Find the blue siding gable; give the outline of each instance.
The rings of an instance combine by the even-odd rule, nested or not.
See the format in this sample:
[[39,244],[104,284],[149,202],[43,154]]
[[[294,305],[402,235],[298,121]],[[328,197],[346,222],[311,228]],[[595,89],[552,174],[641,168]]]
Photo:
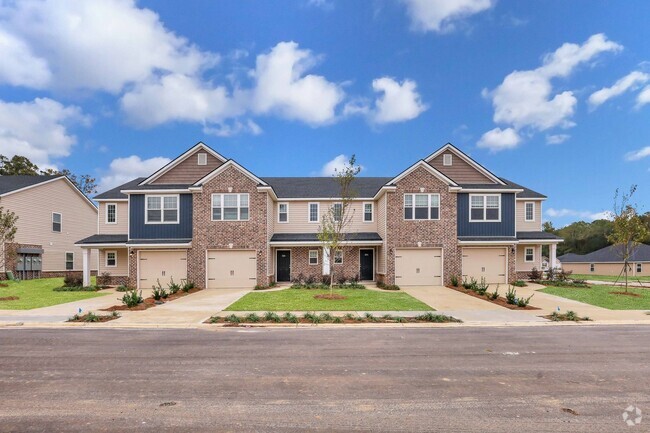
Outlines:
[[179,207],[179,224],[145,224],[145,194],[131,194],[129,197],[129,223],[130,239],[188,239],[192,238],[192,194],[180,194]]
[[458,236],[480,236],[484,237],[489,236],[515,236],[515,193],[501,193],[501,222],[469,222],[469,193],[459,193],[457,199],[457,224]]

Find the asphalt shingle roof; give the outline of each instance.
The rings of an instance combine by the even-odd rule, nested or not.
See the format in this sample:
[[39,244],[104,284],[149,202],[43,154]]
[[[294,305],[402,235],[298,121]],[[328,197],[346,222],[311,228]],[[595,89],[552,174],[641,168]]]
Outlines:
[[94,199],[98,200],[103,199],[124,199],[128,198],[126,194],[122,194],[120,191],[124,189],[130,189],[137,186],[141,182],[146,178],[141,177],[132,180],[126,183],[104,192],[95,196]]
[[5,175],[0,177],[0,195],[34,185],[45,182],[52,179],[62,177],[61,175]]
[[524,190],[523,192],[517,194],[517,198],[543,199],[548,197],[546,196],[516,183],[501,177],[499,178],[512,187],[516,188],[520,188]]
[[522,240],[561,240],[562,238],[552,233],[538,231],[522,231],[516,233],[517,239]]
[[[266,177],[261,179],[272,187],[276,194],[280,198],[333,198],[340,197],[340,186],[334,177]],[[352,184],[352,188],[355,192],[355,196],[359,198],[369,198],[374,197],[381,187],[388,183],[393,178],[387,177],[356,177]]]
[[504,237],[492,236],[488,237],[486,236],[482,237],[470,236],[459,236],[458,239],[459,241],[472,242],[513,242],[513,243],[517,241],[517,238],[513,237]]
[[96,234],[78,241],[74,244],[109,244],[116,243],[114,244],[126,243],[128,239],[128,234]]
[[[276,233],[271,237],[271,242],[318,242],[318,233]],[[357,233],[348,233],[344,234],[344,239],[347,241],[381,241],[382,239],[378,233],[372,232],[359,232]]]
[[[621,249],[624,248],[620,245],[612,245],[590,253],[589,254],[581,255],[571,253],[558,257],[558,260],[564,263],[606,263],[610,262],[615,263],[622,263]],[[635,249],[630,258],[629,261],[634,262],[650,262],[650,245],[643,244],[639,244]]]

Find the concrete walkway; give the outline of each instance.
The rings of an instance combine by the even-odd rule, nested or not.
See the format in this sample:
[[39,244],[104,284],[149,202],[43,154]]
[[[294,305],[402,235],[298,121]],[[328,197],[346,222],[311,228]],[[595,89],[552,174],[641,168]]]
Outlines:
[[518,323],[544,322],[547,320],[523,310],[518,311],[508,309],[490,302],[441,286],[421,286],[417,287],[402,287],[402,291],[429,305],[440,313],[452,316],[469,323],[503,324]]

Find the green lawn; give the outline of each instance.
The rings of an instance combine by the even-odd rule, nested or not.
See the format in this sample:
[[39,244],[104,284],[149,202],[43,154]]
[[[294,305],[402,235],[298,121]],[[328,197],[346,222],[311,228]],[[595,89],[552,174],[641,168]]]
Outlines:
[[628,288],[629,292],[641,295],[641,297],[637,297],[622,295],[610,294],[610,292],[617,291],[624,291],[624,287],[612,286],[595,285],[588,288],[550,287],[545,288],[540,291],[585,303],[613,310],[646,310],[650,309],[650,290],[646,289]]
[[[602,275],[580,274],[572,274],[571,278],[586,280],[602,281],[611,282],[616,282],[617,276]],[[632,276],[628,276],[628,281],[636,282],[639,280],[642,282],[650,282],[650,276],[642,276],[636,277]],[[619,282],[624,282],[624,278],[622,276],[619,280]]]
[[333,300],[315,299],[313,295],[329,293],[329,290],[315,289],[287,289],[273,292],[253,292],[246,295],[227,308],[228,311],[432,311],[431,307],[403,292],[382,292],[364,289],[335,289],[334,293],[346,296],[345,300]]
[[[18,282],[12,281],[5,281],[10,287],[0,287],[0,298],[12,296],[16,296],[20,299],[9,301],[0,301],[0,310],[25,310],[43,307],[101,296],[107,294],[100,292],[56,292],[52,289],[63,286],[63,278],[48,278],[46,279],[27,280]],[[92,282],[94,285],[94,276]]]

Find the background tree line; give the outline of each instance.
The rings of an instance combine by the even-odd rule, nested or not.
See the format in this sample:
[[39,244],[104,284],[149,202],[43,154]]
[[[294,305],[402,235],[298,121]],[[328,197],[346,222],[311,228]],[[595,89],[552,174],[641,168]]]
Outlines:
[[51,169],[41,170],[37,165],[33,163],[26,157],[18,155],[14,155],[11,159],[3,155],[0,155],[0,175],[66,175],[84,194],[89,195],[97,192],[97,188],[96,179],[87,174],[77,175],[67,169],[57,170]]

